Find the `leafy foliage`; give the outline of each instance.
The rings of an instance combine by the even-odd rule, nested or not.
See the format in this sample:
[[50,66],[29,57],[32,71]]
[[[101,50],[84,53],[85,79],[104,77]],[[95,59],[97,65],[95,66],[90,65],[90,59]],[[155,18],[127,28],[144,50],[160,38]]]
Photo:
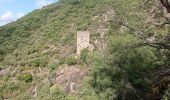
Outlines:
[[168,100],[170,97],[170,88],[168,88],[164,95],[163,100]]
[[70,56],[66,58],[65,61],[68,65],[75,65],[77,63],[77,59],[73,56]]
[[87,48],[82,50],[81,49],[80,59],[81,59],[83,63],[87,63],[87,58],[89,51]]
[[23,81],[28,82],[32,82],[33,78],[33,76],[29,73],[24,73],[20,75],[17,75],[17,79]]

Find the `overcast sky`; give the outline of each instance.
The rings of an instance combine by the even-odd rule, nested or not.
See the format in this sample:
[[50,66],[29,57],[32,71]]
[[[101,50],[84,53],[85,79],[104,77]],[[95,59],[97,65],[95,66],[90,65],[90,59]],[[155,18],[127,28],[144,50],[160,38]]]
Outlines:
[[47,5],[58,1],[59,0],[0,0],[0,26],[4,25],[11,22],[12,21],[13,21],[20,18],[26,14],[36,9],[38,9],[42,8],[42,7]]

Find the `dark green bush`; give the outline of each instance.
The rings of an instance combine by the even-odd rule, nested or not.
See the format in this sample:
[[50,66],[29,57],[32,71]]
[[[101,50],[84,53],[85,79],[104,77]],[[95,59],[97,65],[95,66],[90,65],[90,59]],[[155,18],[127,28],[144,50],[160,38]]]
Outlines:
[[167,90],[166,90],[162,100],[169,100],[170,96],[170,85],[169,85]]
[[81,49],[80,59],[81,59],[83,63],[87,63],[87,58],[89,51],[87,48],[82,50]]
[[30,66],[35,67],[44,67],[48,65],[48,58],[45,56],[43,57],[36,58],[30,61],[29,64]]
[[17,79],[23,81],[28,82],[32,82],[33,78],[34,77],[30,74],[32,73],[21,73],[23,74],[18,74],[16,77]]
[[[140,40],[138,40],[132,35],[114,35],[112,39],[110,45],[110,55],[112,60],[111,60],[113,64],[118,66],[120,68],[126,72],[126,76],[134,87],[142,91],[147,91],[151,85],[151,81],[155,78],[152,75],[153,70],[156,68],[156,64],[162,60],[160,58],[159,60],[156,54],[156,50],[152,48],[145,46],[147,47],[143,47],[131,49],[130,46],[140,42]],[[148,81],[149,79],[150,81]]]
[[67,97],[63,91],[59,88],[57,88],[59,87],[55,85],[51,87],[49,85],[45,85],[45,84],[41,86],[38,88],[38,91],[37,98],[43,100],[68,100]]
[[54,70],[59,66],[56,64],[49,64],[48,67],[50,70]]

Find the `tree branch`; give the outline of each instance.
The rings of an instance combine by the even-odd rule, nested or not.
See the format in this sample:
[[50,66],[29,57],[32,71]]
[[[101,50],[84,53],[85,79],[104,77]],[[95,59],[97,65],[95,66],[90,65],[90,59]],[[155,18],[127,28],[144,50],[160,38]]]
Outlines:
[[170,13],[170,4],[168,0],[160,0],[161,4],[165,7],[168,13]]
[[128,47],[132,48],[136,48],[144,46],[148,46],[158,49],[165,49],[170,50],[170,43],[163,42],[165,43],[159,42],[154,42],[150,43],[148,42],[144,42],[146,43],[141,43],[131,46]]

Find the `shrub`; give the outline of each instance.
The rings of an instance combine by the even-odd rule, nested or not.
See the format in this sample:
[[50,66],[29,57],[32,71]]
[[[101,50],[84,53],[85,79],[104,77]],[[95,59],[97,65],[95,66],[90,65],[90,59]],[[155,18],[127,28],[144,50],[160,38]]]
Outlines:
[[22,73],[21,75],[17,75],[17,79],[23,81],[28,82],[32,82],[33,78],[33,76],[29,73]]
[[57,87],[59,86],[55,86],[55,85],[51,87],[50,90],[51,98],[55,100],[63,100],[67,97],[66,96],[63,91],[59,88]]
[[[115,94],[115,90],[118,88],[117,83],[120,83],[121,77],[122,76],[118,76],[118,72],[116,68],[112,66],[109,65],[107,57],[106,57],[102,54],[96,51],[92,54],[87,55],[84,57],[88,60],[86,60],[89,65],[90,68],[91,66],[91,73],[83,79],[83,80],[82,84],[79,85],[77,90],[78,96],[81,100],[110,100],[113,95]],[[88,54],[87,51],[89,50],[83,50],[87,52],[85,53]],[[88,59],[86,58],[87,56],[88,58]],[[118,81],[113,81],[116,80]]]
[[170,96],[170,84],[167,90],[166,90],[162,100],[169,100]]
[[3,78],[4,81],[8,81],[10,77],[10,74],[6,74]]
[[36,58],[30,61],[29,64],[33,67],[44,67],[48,65],[48,60],[46,56],[42,57]]
[[0,100],[4,100],[2,94],[0,94]]
[[16,100],[33,100],[33,98],[31,94],[29,93],[24,93],[20,94],[20,95],[16,97]]
[[87,48],[82,50],[81,49],[80,59],[81,59],[83,63],[87,63],[87,58],[89,51]]
[[49,64],[48,67],[50,70],[55,70],[56,69],[58,65],[56,64]]
[[[1,96],[3,98],[4,96],[4,98],[8,96],[6,95],[4,94],[10,93],[14,93],[19,90],[20,87],[19,84],[18,84],[14,82],[7,82],[3,83],[3,81],[0,85],[0,100],[1,100]],[[3,99],[2,98],[2,100],[3,100]]]
[[65,63],[65,58],[59,58],[59,65],[61,65]]
[[38,92],[37,97],[38,100],[67,100],[66,97],[66,96],[62,90],[56,86],[49,87],[51,86],[47,85],[44,84],[38,88]]
[[73,65],[77,64],[77,59],[75,57],[71,56],[70,56],[66,58],[65,61],[68,65]]
[[[151,84],[151,81],[152,79],[153,81],[152,72],[156,65],[159,59],[157,59],[155,51],[155,49],[148,47],[141,47],[133,49],[132,49],[129,47],[139,42],[141,41],[139,40],[137,40],[133,35],[129,35],[125,34],[123,35],[115,35],[112,39],[110,45],[110,47],[111,63],[115,65],[119,65],[116,67],[120,68],[125,71],[126,75],[126,76],[135,88],[136,88],[143,91],[147,91],[147,90]],[[148,81],[149,79],[150,81]]]

